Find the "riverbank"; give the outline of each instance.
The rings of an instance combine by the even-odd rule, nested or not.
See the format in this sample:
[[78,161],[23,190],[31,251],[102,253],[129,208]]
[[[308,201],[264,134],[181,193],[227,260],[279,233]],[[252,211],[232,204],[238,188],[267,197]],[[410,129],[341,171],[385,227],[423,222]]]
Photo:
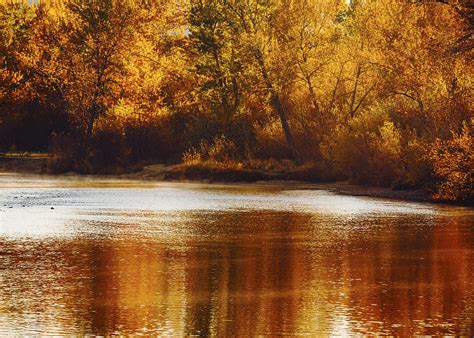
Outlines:
[[309,179],[310,175],[307,171],[299,169],[287,171],[269,170],[254,170],[243,168],[220,168],[204,167],[196,165],[170,164],[153,164],[135,168],[123,173],[111,175],[82,175],[75,173],[52,174],[48,169],[49,156],[45,154],[9,154],[0,156],[0,173],[12,173],[38,175],[44,175],[64,178],[69,177],[77,177],[88,178],[92,180],[117,180],[170,181],[220,183],[234,184],[289,185],[303,189],[325,190],[344,195],[377,197],[425,202],[433,202],[429,194],[422,190],[396,190],[388,188],[357,185],[346,181],[324,182],[315,182]]
[[426,202],[433,202],[429,194],[422,190],[396,190],[382,187],[364,186],[350,183],[349,181],[317,182],[307,179],[309,176],[307,172],[303,170],[283,171],[270,171],[260,170],[214,168],[195,166],[157,164],[146,166],[141,171],[118,176],[123,178],[134,179],[176,181],[204,181],[210,183],[214,182],[219,183],[242,183],[272,185],[291,185],[303,189],[310,189],[325,190],[344,195],[359,196],[366,196],[399,199]]

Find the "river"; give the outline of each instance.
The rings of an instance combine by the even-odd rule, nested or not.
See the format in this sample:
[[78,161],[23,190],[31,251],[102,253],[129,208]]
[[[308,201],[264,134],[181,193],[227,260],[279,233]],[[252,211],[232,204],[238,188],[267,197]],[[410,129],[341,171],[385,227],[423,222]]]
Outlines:
[[388,334],[392,335],[441,334],[474,335],[474,209],[363,197],[344,196],[296,185],[223,185],[188,183],[166,183],[24,176],[0,174],[0,335],[70,334],[85,335],[138,334],[197,335],[204,336]]

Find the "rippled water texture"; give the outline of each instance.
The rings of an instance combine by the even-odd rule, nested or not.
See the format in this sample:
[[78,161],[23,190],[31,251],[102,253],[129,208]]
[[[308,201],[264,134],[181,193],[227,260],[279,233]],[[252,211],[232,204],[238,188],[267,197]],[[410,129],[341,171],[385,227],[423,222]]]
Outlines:
[[429,205],[361,197],[339,196],[325,191],[304,189],[289,185],[281,187],[138,182],[32,178],[0,175],[0,334],[158,334],[195,335],[335,334],[369,333],[398,335],[425,334],[451,334],[474,335],[474,209]]

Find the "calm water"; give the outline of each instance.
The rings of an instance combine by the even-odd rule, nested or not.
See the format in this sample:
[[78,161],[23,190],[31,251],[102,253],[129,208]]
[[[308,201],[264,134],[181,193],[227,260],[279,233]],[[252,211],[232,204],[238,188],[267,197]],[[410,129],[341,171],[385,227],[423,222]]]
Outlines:
[[360,197],[339,196],[328,192],[294,187],[232,186],[168,183],[150,183],[27,178],[0,175],[0,334],[115,334],[230,335],[300,334],[305,335],[371,333],[400,335],[417,334],[453,334],[474,335],[474,209],[429,205]]

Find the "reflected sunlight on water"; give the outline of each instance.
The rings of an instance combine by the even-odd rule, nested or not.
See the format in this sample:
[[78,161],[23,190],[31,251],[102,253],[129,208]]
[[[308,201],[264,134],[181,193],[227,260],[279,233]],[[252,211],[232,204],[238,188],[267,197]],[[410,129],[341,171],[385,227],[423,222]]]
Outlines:
[[1,176],[0,184],[0,334],[81,334],[260,335],[274,334],[341,335],[362,333],[401,335],[426,334],[473,334],[474,300],[473,270],[474,236],[472,209],[337,195],[325,191],[297,190],[286,187],[133,182],[86,183],[77,180],[29,179]]

